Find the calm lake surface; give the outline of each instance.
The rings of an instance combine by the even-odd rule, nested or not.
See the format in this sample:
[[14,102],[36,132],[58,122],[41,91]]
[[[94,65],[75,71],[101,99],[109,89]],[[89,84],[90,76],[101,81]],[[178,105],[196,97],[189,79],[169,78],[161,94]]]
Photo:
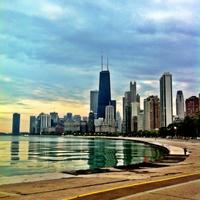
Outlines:
[[60,172],[66,170],[91,169],[105,167],[124,165],[134,164],[143,162],[147,158],[152,161],[159,158],[163,152],[159,149],[153,146],[141,143],[123,140],[99,139],[82,138],[78,137],[36,136],[0,136],[0,177],[22,175],[29,175],[41,173]]

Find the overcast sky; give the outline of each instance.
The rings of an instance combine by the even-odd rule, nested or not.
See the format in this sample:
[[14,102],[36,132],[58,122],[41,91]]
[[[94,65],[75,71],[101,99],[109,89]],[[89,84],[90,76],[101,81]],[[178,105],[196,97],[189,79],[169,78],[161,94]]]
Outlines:
[[109,56],[111,78],[112,98],[117,99],[118,109],[121,113],[121,99],[125,91],[129,89],[129,81],[136,81],[138,92],[143,99],[150,95],[159,95],[159,78],[165,72],[172,72],[174,100],[177,90],[183,90],[185,99],[200,92],[200,15],[200,0],[194,0],[103,0],[99,1],[87,0],[5,0],[0,2],[0,131],[11,131],[12,112],[22,113],[21,131],[27,131],[29,126],[29,116],[45,112],[57,111],[61,116],[70,111],[75,114],[88,115],[89,109],[89,90],[98,88],[98,83],[100,67],[100,55]]

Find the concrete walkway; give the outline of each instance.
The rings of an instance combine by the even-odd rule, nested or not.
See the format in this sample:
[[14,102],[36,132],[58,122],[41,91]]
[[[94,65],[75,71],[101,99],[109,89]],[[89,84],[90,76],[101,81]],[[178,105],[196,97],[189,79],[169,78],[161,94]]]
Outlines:
[[185,183],[183,183],[166,187],[152,190],[135,194],[136,195],[132,195],[116,199],[117,200],[153,200],[157,199],[162,200],[184,200],[182,199],[191,200],[199,200],[200,198],[200,180],[196,180]]

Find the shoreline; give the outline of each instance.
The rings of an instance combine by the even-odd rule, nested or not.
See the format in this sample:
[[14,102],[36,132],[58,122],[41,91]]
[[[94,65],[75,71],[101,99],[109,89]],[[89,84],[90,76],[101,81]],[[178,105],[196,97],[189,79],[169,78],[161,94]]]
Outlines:
[[[111,173],[113,169],[133,168],[137,168],[143,166],[144,166],[148,167],[149,163],[151,164],[157,162],[155,161],[149,161],[151,162],[146,161],[146,162],[128,165],[124,165],[109,167],[100,168],[96,169],[76,170],[75,171],[71,170],[65,170],[58,172],[53,172],[39,173],[27,175],[2,176],[1,179],[0,186],[3,185],[34,182],[36,181],[51,180],[66,178],[70,178],[75,177],[78,175],[83,175],[99,173],[105,172],[109,172]],[[96,136],[86,136],[88,137],[82,136],[73,136],[75,137],[89,139],[97,139],[118,140],[126,140],[147,144],[153,146],[166,152],[166,154],[170,154],[171,149],[173,148],[172,146],[168,146],[168,147],[163,144],[152,142],[144,141],[143,139],[145,138],[139,138],[121,137],[123,136],[117,137]],[[181,154],[181,149],[179,149],[179,151],[175,154]],[[161,160],[162,158],[158,159]]]
[[[189,141],[173,139],[152,138],[116,138],[119,139],[137,140],[143,142],[151,143],[155,143],[155,145],[159,145],[169,149],[170,147],[170,155],[175,156],[179,153],[183,156],[184,154],[183,148],[187,147],[189,154],[186,159],[180,162],[170,163],[171,161],[165,166],[157,167],[143,167],[135,169],[131,168],[124,169],[113,169],[109,172],[100,173],[74,176],[68,177],[61,176],[56,179],[52,176],[56,174],[49,174],[51,179],[45,180],[37,180],[34,182],[26,182],[4,185],[0,185],[0,197],[4,194],[5,197],[2,197],[2,199],[15,199],[12,195],[19,195],[15,197],[18,199],[20,194],[20,198],[25,199],[32,196],[36,199],[36,198],[51,199],[61,199],[94,191],[101,189],[105,189],[132,183],[142,183],[148,180],[157,180],[160,178],[173,177],[179,175],[185,175],[191,173],[191,172],[200,174],[200,154],[199,149],[200,145],[200,141],[196,140],[189,140]],[[21,194],[26,194],[25,196]],[[113,137],[110,138],[114,139]]]

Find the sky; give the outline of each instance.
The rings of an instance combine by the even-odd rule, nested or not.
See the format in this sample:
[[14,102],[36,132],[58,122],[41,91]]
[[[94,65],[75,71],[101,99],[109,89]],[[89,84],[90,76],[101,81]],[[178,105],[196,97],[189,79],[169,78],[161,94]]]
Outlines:
[[89,110],[89,91],[98,88],[101,55],[109,58],[109,68],[111,75],[112,98],[117,100],[117,109],[121,112],[122,97],[125,91],[129,90],[129,81],[137,81],[137,88],[142,100],[150,95],[159,95],[159,79],[164,72],[171,72],[173,79],[173,94],[174,105],[177,90],[183,90],[185,99],[200,92],[200,0],[194,0],[104,0],[98,1],[86,0],[0,0],[0,132],[11,132],[12,122],[12,113],[17,112],[21,113],[21,131],[29,131],[29,115],[37,115],[41,112],[48,113],[52,111],[58,112],[61,118],[67,112],[88,116]]

